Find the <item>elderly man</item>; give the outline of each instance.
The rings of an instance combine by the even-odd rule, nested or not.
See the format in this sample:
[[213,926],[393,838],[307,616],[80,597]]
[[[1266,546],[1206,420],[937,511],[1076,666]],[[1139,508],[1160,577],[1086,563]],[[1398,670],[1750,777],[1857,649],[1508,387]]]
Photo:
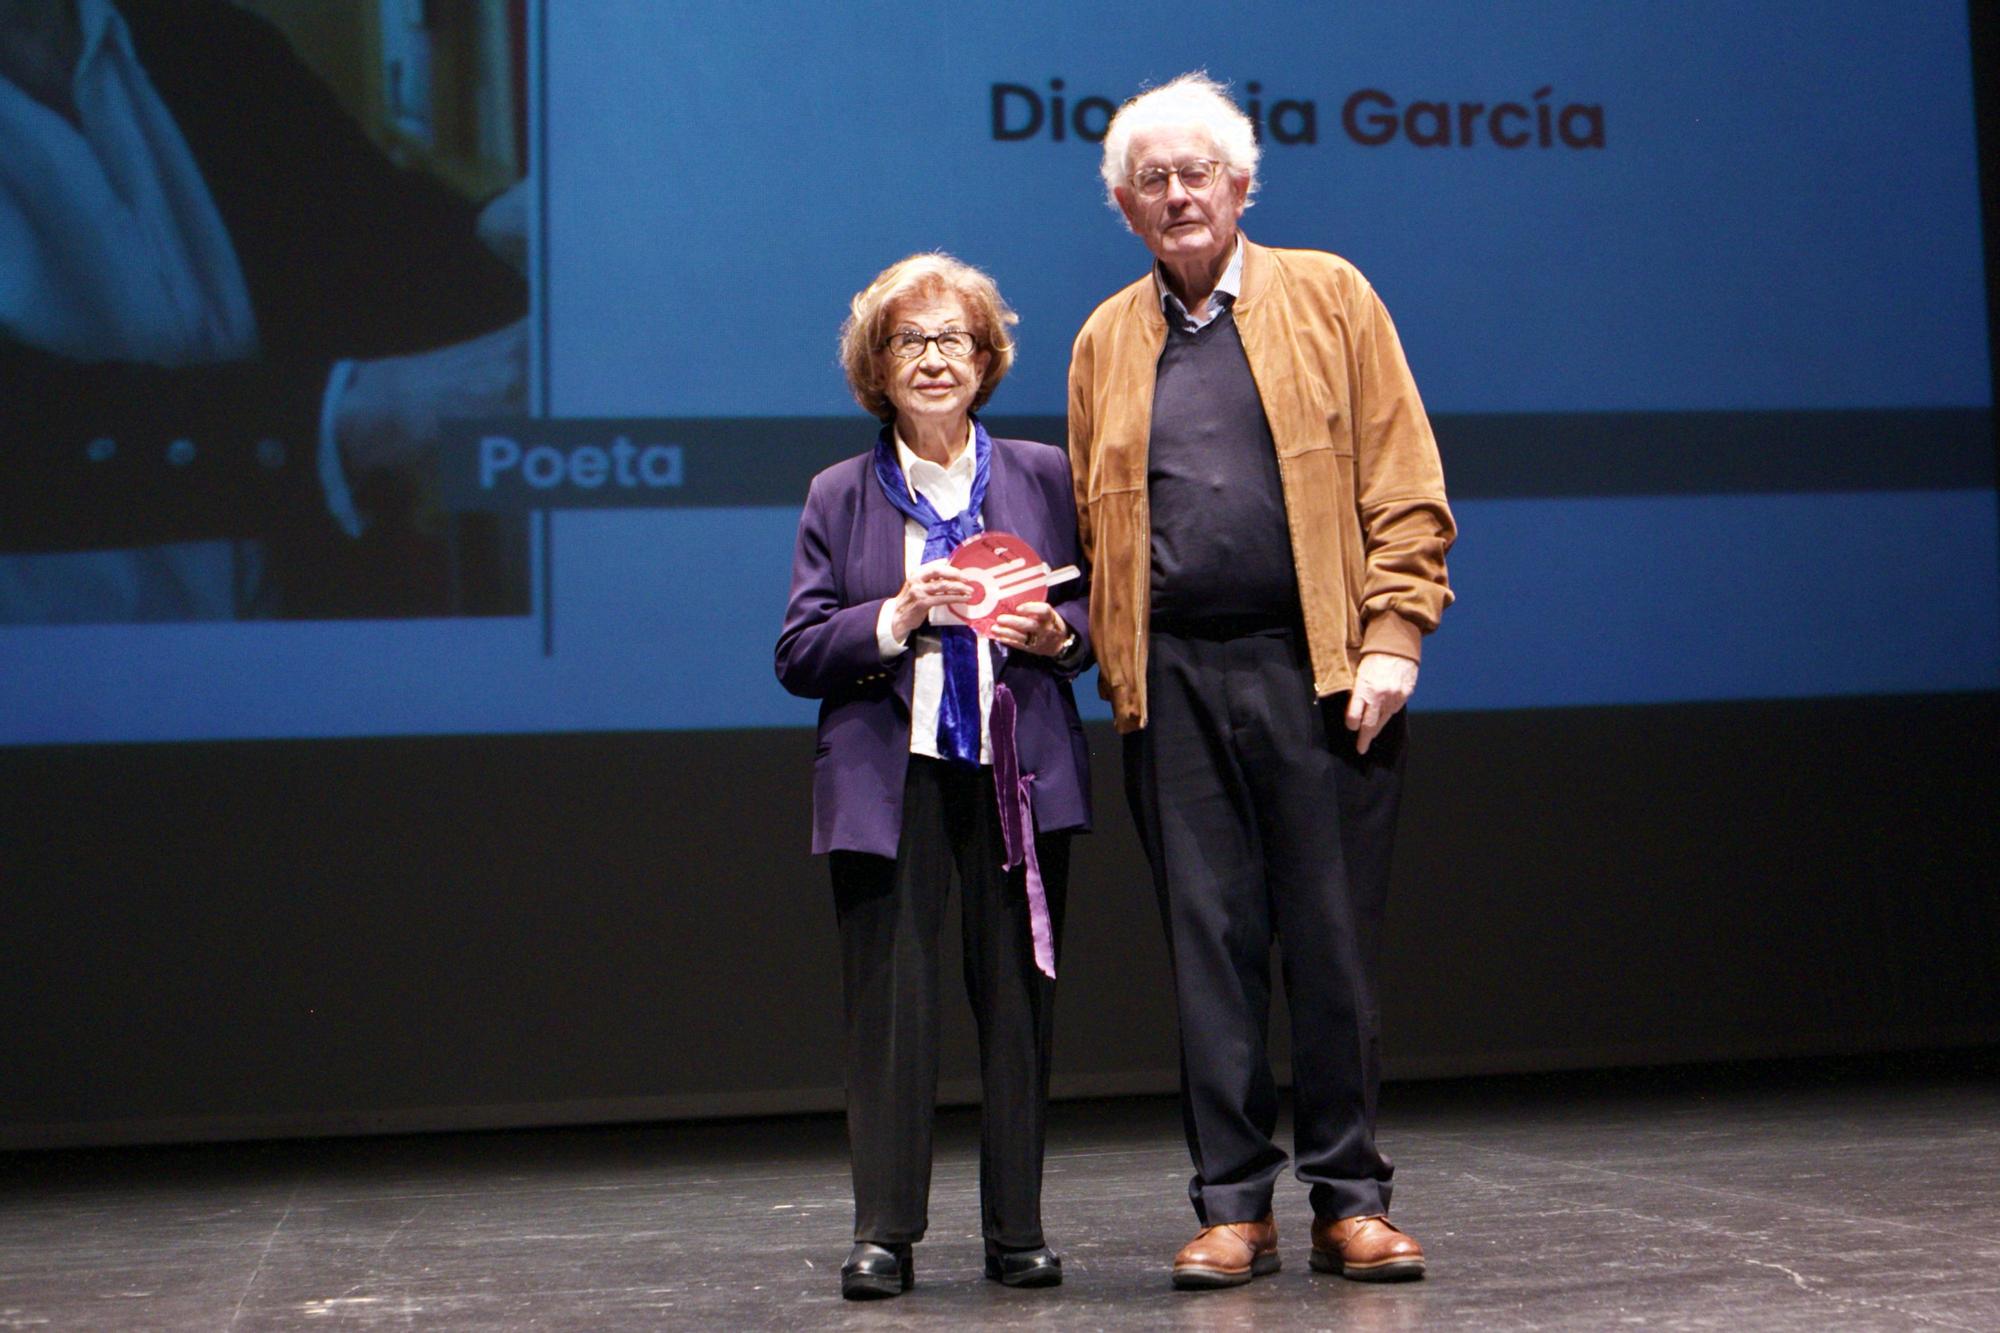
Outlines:
[[1421,642],[1450,600],[1444,561],[1455,532],[1433,437],[1389,315],[1362,274],[1334,254],[1253,245],[1237,225],[1257,186],[1254,126],[1212,79],[1192,73],[1125,103],[1106,132],[1102,171],[1110,199],[1157,260],[1150,273],[1100,304],[1076,339],[1070,377],[1070,443],[1084,551],[1094,567],[1090,614],[1104,691],[1124,738],[1127,794],[1152,867],[1169,943],[1181,1030],[1184,1123],[1195,1168],[1188,1190],[1202,1230],[1173,1260],[1177,1287],[1233,1286],[1279,1269],[1271,1196],[1286,1155],[1273,1142],[1278,1100],[1266,1048],[1272,939],[1281,938],[1293,1037],[1296,1174],[1311,1187],[1313,1269],[1363,1280],[1417,1279],[1425,1270],[1420,1244],[1387,1221],[1392,1167],[1374,1141],[1379,1070],[1375,967],[1404,752],[1404,705],[1417,680]]

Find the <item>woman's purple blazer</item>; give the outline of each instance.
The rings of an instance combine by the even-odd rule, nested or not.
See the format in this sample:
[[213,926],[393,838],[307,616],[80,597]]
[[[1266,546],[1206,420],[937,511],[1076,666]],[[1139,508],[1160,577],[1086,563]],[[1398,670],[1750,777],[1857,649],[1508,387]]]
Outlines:
[[[829,467],[814,478],[800,521],[789,605],[775,651],[776,674],[787,691],[821,700],[814,780],[813,853],[847,849],[894,858],[898,848],[910,739],[913,653],[883,662],[876,637],[880,607],[900,590],[905,578],[905,518],[882,494],[868,452]],[[1064,672],[1046,658],[1020,652],[1010,653],[995,680],[1013,691],[1018,705],[1017,739],[1022,771],[1033,774],[1033,804],[1037,831],[1086,830],[1090,825],[1089,756],[1069,680],[1089,661],[1088,580],[1082,577],[1053,588],[1051,602],[1080,640],[1078,666]],[[1021,536],[1053,567],[1081,563],[1070,473],[1064,450],[1036,442],[995,438],[982,516],[985,529]]]

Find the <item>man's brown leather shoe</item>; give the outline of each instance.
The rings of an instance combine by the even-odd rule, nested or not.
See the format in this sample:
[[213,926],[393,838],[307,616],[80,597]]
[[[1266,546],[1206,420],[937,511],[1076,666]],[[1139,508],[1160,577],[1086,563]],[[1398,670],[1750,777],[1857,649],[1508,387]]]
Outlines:
[[1426,1266],[1421,1244],[1379,1214],[1332,1220],[1316,1219],[1311,1232],[1312,1247],[1309,1261],[1312,1269],[1364,1281],[1396,1281],[1423,1278]]
[[1222,1224],[1206,1227],[1176,1254],[1173,1264],[1173,1286],[1180,1288],[1207,1288],[1243,1285],[1255,1277],[1277,1272],[1280,1267],[1275,1224],[1271,1215],[1257,1221]]

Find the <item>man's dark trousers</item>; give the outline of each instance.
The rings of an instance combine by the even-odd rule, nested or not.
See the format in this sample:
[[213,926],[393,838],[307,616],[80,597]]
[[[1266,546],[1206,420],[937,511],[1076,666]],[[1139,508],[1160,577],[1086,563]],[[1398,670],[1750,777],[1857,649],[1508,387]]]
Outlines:
[[1181,1026],[1182,1108],[1195,1169],[1189,1194],[1203,1226],[1260,1218],[1267,1213],[1286,1154],[1272,1142],[1279,1102],[1266,1051],[1272,939],[1280,940],[1292,1025],[1297,1175],[1309,1184],[1315,1215],[1335,1218],[1387,1211],[1392,1167],[1373,1141],[1379,1073],[1379,1023],[1374,982],[1403,764],[1406,717],[1399,711],[1362,757],[1343,721],[1347,695],[1316,701],[1302,630],[1241,631],[1177,626],[1174,633],[1152,630],[1147,675],[1148,725],[1124,738],[1127,795],[1153,870],[1168,939]]

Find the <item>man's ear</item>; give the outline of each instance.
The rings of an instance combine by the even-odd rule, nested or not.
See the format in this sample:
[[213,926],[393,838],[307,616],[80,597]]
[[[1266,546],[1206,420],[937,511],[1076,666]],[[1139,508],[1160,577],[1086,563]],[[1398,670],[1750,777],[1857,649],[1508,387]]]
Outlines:
[[1131,190],[1126,186],[1114,187],[1113,194],[1129,227],[1135,234],[1142,234],[1136,209],[1137,201]]

